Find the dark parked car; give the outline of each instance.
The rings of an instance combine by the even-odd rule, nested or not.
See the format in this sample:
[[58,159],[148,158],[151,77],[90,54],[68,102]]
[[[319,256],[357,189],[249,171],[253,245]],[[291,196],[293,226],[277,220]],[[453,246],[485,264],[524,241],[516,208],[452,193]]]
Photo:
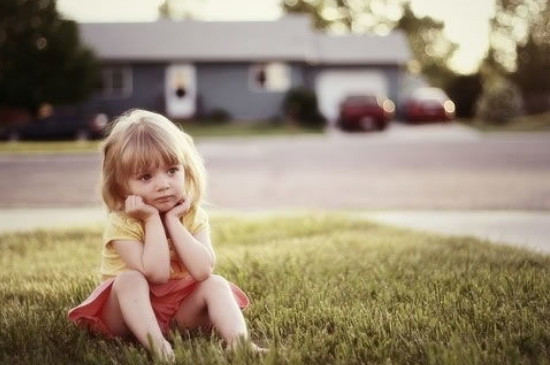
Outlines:
[[363,95],[352,95],[348,96],[341,102],[340,106],[339,117],[337,123],[340,128],[347,131],[360,130],[385,130],[393,117],[395,112],[395,105],[391,100],[384,96],[369,94]]
[[108,123],[107,115],[101,114],[97,114],[89,116],[61,115],[54,114],[43,118],[35,119],[27,123],[6,125],[0,131],[0,139],[13,141],[24,140],[80,140],[99,139],[103,137]]
[[454,119],[455,115],[455,105],[453,102],[442,89],[436,88],[418,88],[411,93],[407,99],[404,106],[404,116],[405,120],[412,123],[417,122],[442,121],[450,121]]

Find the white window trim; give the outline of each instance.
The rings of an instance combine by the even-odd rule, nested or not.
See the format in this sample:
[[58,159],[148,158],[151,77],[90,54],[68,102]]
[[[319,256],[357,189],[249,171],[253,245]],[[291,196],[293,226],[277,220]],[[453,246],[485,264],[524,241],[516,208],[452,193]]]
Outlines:
[[[289,65],[285,62],[260,62],[249,65],[248,78],[249,89],[257,93],[283,93],[289,90],[291,86],[291,70]],[[271,65],[281,65],[286,69],[288,81],[288,85],[284,88],[278,89],[274,89],[267,87],[259,87],[255,79],[257,69],[261,67],[267,68]]]

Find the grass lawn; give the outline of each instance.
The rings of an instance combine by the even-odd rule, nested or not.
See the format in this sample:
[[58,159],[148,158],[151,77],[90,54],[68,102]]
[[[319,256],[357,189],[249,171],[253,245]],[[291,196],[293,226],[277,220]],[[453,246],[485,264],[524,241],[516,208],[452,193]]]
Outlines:
[[265,122],[238,122],[223,124],[201,124],[197,122],[184,123],[179,123],[186,132],[195,138],[208,137],[248,136],[260,136],[283,135],[312,134],[324,133],[322,129],[308,129],[298,126],[292,126],[281,124],[276,124]]
[[[273,136],[281,135],[316,134],[322,133],[322,130],[305,129],[300,127],[291,127],[283,125],[275,125],[266,123],[248,124],[239,123],[223,124],[210,124],[202,125],[191,122],[186,124],[181,124],[186,132],[193,136],[196,141],[202,138],[221,137]],[[0,141],[0,154],[17,154],[64,153],[69,152],[74,153],[98,151],[100,142],[96,141],[58,141],[46,142],[30,141],[10,142]]]
[[520,117],[513,119],[506,124],[500,126],[482,122],[478,120],[470,121],[462,121],[465,125],[471,126],[483,132],[550,132],[550,112],[540,114]]
[[[297,217],[245,218],[218,217],[213,220],[213,237],[219,260],[217,271],[244,289],[252,299],[252,305],[245,312],[254,340],[273,349],[267,356],[257,359],[245,351],[227,356],[218,346],[219,337],[192,333],[174,335],[178,364],[488,364],[550,364],[550,258],[509,247],[493,245],[469,238],[449,238],[384,227],[338,215],[310,215]],[[121,342],[90,335],[66,321],[66,311],[82,300],[96,284],[95,272],[101,236],[100,227],[87,230],[43,231],[21,234],[6,234],[0,237],[0,364],[149,364],[150,360],[143,349],[130,342]]]
[[17,154],[31,154],[54,153],[79,153],[97,151],[99,150],[99,141],[50,141],[24,141],[12,142],[0,141],[0,155]]

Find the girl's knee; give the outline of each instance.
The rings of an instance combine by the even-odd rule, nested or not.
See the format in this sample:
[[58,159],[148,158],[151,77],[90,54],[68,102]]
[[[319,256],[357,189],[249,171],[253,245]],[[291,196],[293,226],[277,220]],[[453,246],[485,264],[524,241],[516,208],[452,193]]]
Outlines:
[[203,282],[210,290],[230,290],[230,287],[228,281],[224,278],[218,275],[211,275],[210,277]]
[[123,291],[127,289],[135,290],[139,290],[141,288],[146,289],[150,288],[146,278],[141,272],[134,270],[128,270],[118,274],[113,283],[113,289],[117,292]]

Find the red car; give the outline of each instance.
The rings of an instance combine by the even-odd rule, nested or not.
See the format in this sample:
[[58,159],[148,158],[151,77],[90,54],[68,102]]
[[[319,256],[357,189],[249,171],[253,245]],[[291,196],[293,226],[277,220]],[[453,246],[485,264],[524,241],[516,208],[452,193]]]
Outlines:
[[347,97],[341,102],[340,107],[339,116],[337,124],[342,130],[352,131],[353,130],[385,130],[395,113],[395,105],[391,100],[384,96],[369,94],[364,95],[351,95]]
[[438,88],[420,88],[413,91],[405,103],[404,112],[404,118],[409,122],[447,121],[453,120],[455,116],[455,105],[443,90]]

